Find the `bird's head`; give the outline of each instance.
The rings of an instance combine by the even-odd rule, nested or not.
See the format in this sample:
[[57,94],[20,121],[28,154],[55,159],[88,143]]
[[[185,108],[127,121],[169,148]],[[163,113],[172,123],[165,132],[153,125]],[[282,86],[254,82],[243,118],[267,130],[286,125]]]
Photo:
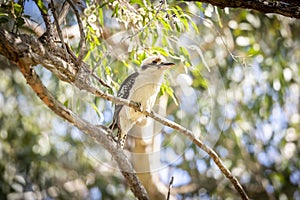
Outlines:
[[160,55],[155,55],[157,56],[151,56],[142,61],[141,67],[139,73],[163,73],[165,70],[170,68],[175,65],[175,64],[171,62],[167,62],[165,58],[164,57]]

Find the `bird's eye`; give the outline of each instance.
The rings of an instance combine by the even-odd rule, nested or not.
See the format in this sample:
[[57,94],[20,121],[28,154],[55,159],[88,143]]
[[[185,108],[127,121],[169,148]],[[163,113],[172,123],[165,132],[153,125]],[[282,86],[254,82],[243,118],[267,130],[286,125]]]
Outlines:
[[153,60],[155,61],[152,61],[152,64],[157,64],[157,60]]

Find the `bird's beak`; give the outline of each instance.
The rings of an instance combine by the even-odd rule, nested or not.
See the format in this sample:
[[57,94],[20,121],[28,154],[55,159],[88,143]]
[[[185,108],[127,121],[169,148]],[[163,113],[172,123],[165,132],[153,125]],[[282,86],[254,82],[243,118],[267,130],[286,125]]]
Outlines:
[[167,69],[170,68],[175,65],[175,63],[169,62],[163,62],[160,64],[163,69]]

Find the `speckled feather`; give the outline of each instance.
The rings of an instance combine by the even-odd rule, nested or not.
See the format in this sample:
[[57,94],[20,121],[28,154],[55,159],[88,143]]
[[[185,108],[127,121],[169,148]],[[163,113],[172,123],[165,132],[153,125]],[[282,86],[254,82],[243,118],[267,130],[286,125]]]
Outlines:
[[[119,90],[117,94],[117,96],[125,99],[128,99],[130,90],[133,86],[135,82],[135,78],[137,77],[139,73],[137,71],[126,78],[121,85]],[[121,129],[118,116],[123,106],[124,105],[118,105],[118,103],[115,107],[114,118],[113,116],[113,121],[109,128],[112,130],[118,129],[118,133],[117,135],[121,148],[123,148],[125,143],[126,138],[126,134],[122,139],[121,134]]]

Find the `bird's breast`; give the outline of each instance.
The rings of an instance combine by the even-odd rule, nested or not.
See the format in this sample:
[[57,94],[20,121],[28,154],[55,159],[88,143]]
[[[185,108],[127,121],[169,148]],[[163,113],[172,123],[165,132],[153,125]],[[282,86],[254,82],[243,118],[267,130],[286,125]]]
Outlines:
[[[142,111],[143,110],[145,110],[150,111],[154,105],[156,100],[156,98],[160,88],[160,85],[152,83],[150,83],[143,86],[144,87],[136,88],[129,97],[130,100],[140,103]],[[145,116],[131,108],[130,107],[127,111],[127,116],[133,121],[141,121]]]

